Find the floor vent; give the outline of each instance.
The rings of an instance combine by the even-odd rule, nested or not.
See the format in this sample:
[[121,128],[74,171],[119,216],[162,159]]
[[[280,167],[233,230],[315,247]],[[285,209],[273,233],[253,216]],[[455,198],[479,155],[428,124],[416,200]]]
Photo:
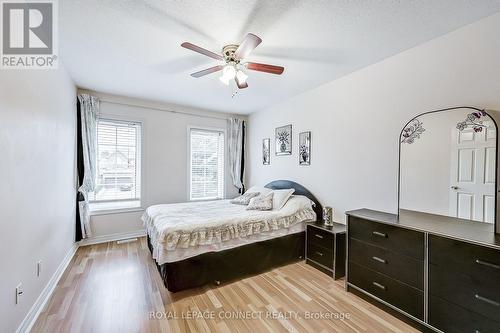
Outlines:
[[127,243],[134,242],[138,240],[138,238],[128,238],[130,239],[125,239],[119,240],[118,239],[117,244],[122,244]]

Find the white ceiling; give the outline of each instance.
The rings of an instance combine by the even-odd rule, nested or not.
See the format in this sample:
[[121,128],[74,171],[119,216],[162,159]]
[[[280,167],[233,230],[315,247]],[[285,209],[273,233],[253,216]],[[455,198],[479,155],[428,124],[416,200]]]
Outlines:
[[[79,87],[109,93],[232,113],[249,113],[261,109],[332,80],[489,15],[500,10],[500,0],[380,0],[326,0],[322,1],[260,0],[234,0],[220,1],[198,0],[65,0],[60,2],[60,51],[62,61]],[[247,32],[257,33],[264,41],[246,60],[285,66],[285,73],[279,76],[247,70],[249,88],[241,91],[232,99],[233,87],[227,87],[218,80],[219,74],[211,74],[199,79],[190,77],[190,73],[216,65],[217,61],[180,47],[181,42],[188,41],[218,53],[224,44],[239,43]]]

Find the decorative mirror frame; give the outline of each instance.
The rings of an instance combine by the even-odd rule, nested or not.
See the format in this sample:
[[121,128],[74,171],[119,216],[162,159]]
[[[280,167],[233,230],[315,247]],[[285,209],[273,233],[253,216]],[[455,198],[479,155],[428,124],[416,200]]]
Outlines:
[[[472,112],[480,112],[486,114],[494,123],[496,131],[496,144],[495,183],[495,219],[494,227],[495,233],[500,234],[500,221],[498,221],[498,216],[500,208],[500,204],[498,200],[498,194],[499,190],[498,186],[499,170],[499,162],[500,160],[498,142],[499,144],[499,135],[497,121],[492,113],[484,109],[480,109],[475,107],[464,106],[454,107],[435,110],[426,112],[419,114],[408,121],[402,128],[399,136],[398,157],[398,173],[397,204],[398,216],[400,211],[401,191],[401,147],[404,142],[402,142],[403,134],[407,128],[413,121],[418,126],[412,130],[411,134],[413,134],[410,140],[417,139],[426,130],[421,127],[421,123],[418,118],[422,116],[434,113],[457,110],[460,109],[468,109]],[[497,116],[500,122],[500,114]],[[404,138],[408,140],[408,136]]]

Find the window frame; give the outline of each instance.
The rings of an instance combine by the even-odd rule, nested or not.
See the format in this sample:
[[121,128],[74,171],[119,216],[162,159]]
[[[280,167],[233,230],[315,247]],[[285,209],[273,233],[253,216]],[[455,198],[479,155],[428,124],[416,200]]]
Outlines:
[[[187,165],[188,169],[187,182],[187,202],[198,202],[207,201],[222,200],[226,199],[226,181],[227,159],[227,137],[225,128],[189,125],[187,128]],[[192,162],[191,145],[191,130],[198,130],[212,132],[219,132],[223,134],[224,145],[223,154],[223,165],[222,176],[223,174],[222,198],[215,198],[193,199],[191,197]]]
[[[89,201],[90,211],[90,216],[130,212],[143,211],[144,209],[145,196],[146,192],[145,175],[146,162],[145,157],[145,137],[146,127],[144,118],[139,118],[113,114],[107,113],[101,113],[98,118],[98,121],[102,120],[109,121],[124,122],[139,123],[141,129],[139,139],[140,137],[140,143],[137,147],[140,153],[138,160],[140,163],[140,172],[139,176],[140,186],[140,196],[139,200],[124,199],[106,200],[93,200]],[[124,206],[114,207],[108,204],[115,204],[118,203],[124,203]],[[139,201],[139,205],[125,205],[128,202],[134,203]],[[109,207],[105,207],[107,203]]]

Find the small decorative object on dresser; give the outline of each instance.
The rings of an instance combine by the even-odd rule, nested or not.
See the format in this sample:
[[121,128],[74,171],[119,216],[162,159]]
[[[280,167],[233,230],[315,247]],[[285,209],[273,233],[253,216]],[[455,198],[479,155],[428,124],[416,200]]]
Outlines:
[[311,132],[307,131],[309,132],[303,132],[299,134],[299,165],[303,165],[306,166],[310,165],[311,142]]
[[306,263],[329,275],[335,279],[339,279],[345,275],[345,247],[346,226],[338,223],[334,223],[330,226],[325,226],[322,220],[308,223],[306,230]]
[[325,206],[323,209],[323,221],[325,226],[333,226],[333,210],[331,207]]
[[264,140],[263,138],[262,151],[263,165],[269,165],[270,163],[270,138],[265,138]]
[[285,126],[279,127],[275,129],[275,133],[276,155],[292,155],[292,125],[287,125]]

